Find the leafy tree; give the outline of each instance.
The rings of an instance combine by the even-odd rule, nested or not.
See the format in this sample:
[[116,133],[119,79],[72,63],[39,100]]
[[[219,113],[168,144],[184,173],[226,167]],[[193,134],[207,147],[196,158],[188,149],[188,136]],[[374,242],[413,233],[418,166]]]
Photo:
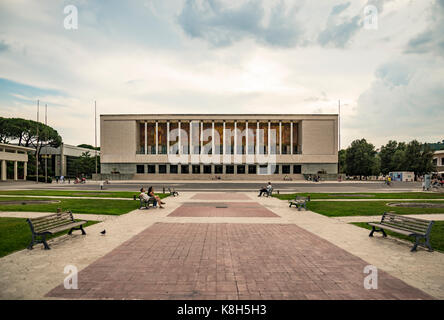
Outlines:
[[339,171],[339,173],[346,173],[346,149],[341,149],[338,153]]
[[[30,147],[36,149],[35,155],[39,157],[41,148],[46,146],[57,147],[62,143],[62,138],[55,129],[42,123],[30,120],[19,118],[4,118],[0,117],[0,142],[5,143],[16,142],[19,146]],[[42,162],[39,161],[40,165],[38,169],[42,169]],[[33,174],[32,170],[29,170],[29,174]]]
[[88,149],[100,151],[100,147],[98,147],[96,148],[91,145],[87,144],[79,144],[81,145],[77,145],[77,147],[85,148]]
[[376,167],[376,158],[375,160],[376,151],[374,145],[369,143],[364,139],[356,140],[351,143],[350,147],[347,148],[346,155],[346,171],[347,175],[369,176],[373,174]]
[[[91,176],[95,171],[95,157],[91,157],[90,152],[88,151],[83,153],[82,154],[82,155],[73,161],[73,165],[75,169],[77,177],[83,174],[87,176]],[[100,160],[98,156],[98,163],[100,163]],[[99,171],[100,167],[98,167],[98,172],[101,172]]]
[[398,150],[398,144],[396,141],[390,140],[386,145],[381,147],[379,154],[380,159],[381,173],[385,175],[386,175],[390,172],[394,171],[397,169],[398,163],[394,161],[395,152]]

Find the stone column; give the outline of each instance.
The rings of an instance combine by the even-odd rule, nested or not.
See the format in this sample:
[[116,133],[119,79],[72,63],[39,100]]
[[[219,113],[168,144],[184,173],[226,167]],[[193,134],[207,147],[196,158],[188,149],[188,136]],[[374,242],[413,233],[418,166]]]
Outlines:
[[27,162],[24,162],[24,180],[26,180],[27,176]]
[[268,121],[268,127],[267,144],[268,144],[267,151],[268,151],[267,154],[270,155],[271,153],[271,133],[270,135],[271,131],[271,123],[272,122]]
[[212,122],[212,155],[215,155],[216,154],[215,149],[215,135],[214,120]]
[[279,155],[283,154],[282,153],[282,121],[279,121]]
[[[170,121],[167,121],[167,155],[169,155],[170,143]],[[169,166],[168,167],[169,169]]]
[[6,160],[2,160],[1,163],[1,180],[4,181],[7,179],[7,173],[6,164]]
[[293,153],[293,121],[291,121],[290,126],[290,150],[292,155]]
[[18,162],[16,161],[14,161],[14,180],[17,181],[18,179]]
[[[234,154],[235,156],[238,152],[237,151],[237,121],[234,121]],[[236,174],[236,171],[235,172]]]
[[245,125],[245,130],[246,136],[245,143],[246,141],[245,151],[246,156],[248,153],[248,148],[249,140],[248,136],[249,136],[248,124],[248,120],[246,120]]
[[[180,155],[182,154],[181,145],[181,122],[179,119],[178,124],[178,154]],[[180,169],[178,172],[180,173]]]
[[256,138],[256,148],[255,152],[258,156],[259,152],[259,141],[260,143],[259,136],[259,129],[260,127],[259,123],[259,119],[257,122]]
[[146,121],[144,125],[145,135],[145,139],[144,143],[145,149],[145,155],[146,155],[148,151],[147,150],[147,123]]
[[158,121],[156,121],[155,128],[155,132],[156,132],[155,136],[156,140],[155,147],[156,145],[156,151],[155,153],[157,156],[158,152]]

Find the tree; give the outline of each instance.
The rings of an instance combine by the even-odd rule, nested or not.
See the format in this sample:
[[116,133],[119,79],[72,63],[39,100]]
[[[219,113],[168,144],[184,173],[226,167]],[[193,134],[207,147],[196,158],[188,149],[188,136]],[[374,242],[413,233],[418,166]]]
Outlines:
[[375,169],[376,163],[375,154],[376,156],[376,151],[374,145],[369,143],[364,139],[356,140],[352,142],[350,147],[347,148],[346,153],[346,171],[347,175],[369,176],[373,174]]
[[396,152],[398,148],[398,144],[396,141],[390,140],[386,145],[381,147],[379,154],[380,159],[381,173],[385,175],[386,175],[390,172],[395,171],[398,165],[398,163],[394,161],[395,152]]
[[[79,176],[83,174],[87,176],[91,176],[95,171],[95,157],[91,157],[90,152],[88,151],[83,153],[82,154],[82,155],[73,161],[73,165],[76,171],[76,175]],[[98,163],[100,163],[99,158],[98,156]]]
[[406,145],[404,162],[405,170],[414,172],[416,176],[425,174],[434,171],[433,158],[433,152],[428,144],[422,144],[415,140],[413,140]]
[[100,147],[98,147],[96,148],[91,145],[87,144],[79,144],[81,145],[77,145],[77,147],[85,148],[88,149],[100,151]]
[[341,149],[338,153],[339,171],[339,173],[346,173],[346,151],[345,149]]
[[41,148],[46,146],[57,147],[62,143],[62,138],[55,129],[42,123],[31,120],[28,120],[20,118],[4,118],[0,117],[0,143],[6,143],[15,142],[20,146],[36,148],[36,154],[39,158]]

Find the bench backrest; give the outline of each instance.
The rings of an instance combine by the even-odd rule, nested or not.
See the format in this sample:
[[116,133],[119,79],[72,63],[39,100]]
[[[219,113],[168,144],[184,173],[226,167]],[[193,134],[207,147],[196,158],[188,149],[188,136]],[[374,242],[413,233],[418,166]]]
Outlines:
[[67,212],[62,212],[54,214],[41,217],[27,219],[27,220],[31,227],[34,232],[38,233],[57,227],[72,223],[74,219],[71,211],[65,211]]
[[382,224],[400,229],[413,232],[420,234],[428,234],[433,224],[433,221],[429,221],[427,220],[410,217],[403,216],[390,212],[385,212],[382,216],[381,220],[381,224]]
[[300,196],[296,196],[296,199],[294,200],[299,201],[308,201],[308,197]]

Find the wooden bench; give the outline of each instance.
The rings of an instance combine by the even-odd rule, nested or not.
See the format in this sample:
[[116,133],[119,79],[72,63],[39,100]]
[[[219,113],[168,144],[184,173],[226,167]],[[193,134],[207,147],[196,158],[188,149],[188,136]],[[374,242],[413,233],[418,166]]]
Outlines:
[[150,204],[153,208],[157,206],[157,202],[155,198],[154,197],[150,197],[148,201],[145,201],[144,198],[139,195],[139,199],[140,203],[139,209],[140,209],[144,208],[149,209]]
[[170,195],[174,197],[179,195],[179,194],[174,188],[170,188],[169,186],[168,190],[170,194]]
[[71,211],[67,211],[65,212],[61,212],[54,214],[36,218],[32,218],[26,219],[30,227],[32,235],[32,239],[30,245],[29,243],[28,249],[33,249],[33,245],[39,243],[43,243],[45,249],[49,250],[50,248],[46,241],[46,237],[65,230],[69,230],[68,234],[71,235],[73,230],[81,230],[83,235],[87,234],[86,233],[83,228],[83,224],[87,223],[87,221],[74,221],[73,215]]
[[309,197],[297,196],[296,197],[294,200],[290,200],[289,203],[289,207],[292,207],[293,205],[297,208],[299,212],[303,206],[305,210],[307,210],[306,205],[307,202],[311,200],[310,199]]
[[410,251],[416,251],[418,245],[425,247],[427,247],[430,252],[434,251],[433,250],[430,243],[430,234],[434,221],[425,220],[411,217],[403,216],[390,212],[384,212],[381,219],[379,223],[374,222],[368,223],[372,228],[372,230],[368,236],[372,237],[374,232],[381,232],[385,238],[387,235],[385,230],[389,230],[403,235],[415,237],[415,242]]

